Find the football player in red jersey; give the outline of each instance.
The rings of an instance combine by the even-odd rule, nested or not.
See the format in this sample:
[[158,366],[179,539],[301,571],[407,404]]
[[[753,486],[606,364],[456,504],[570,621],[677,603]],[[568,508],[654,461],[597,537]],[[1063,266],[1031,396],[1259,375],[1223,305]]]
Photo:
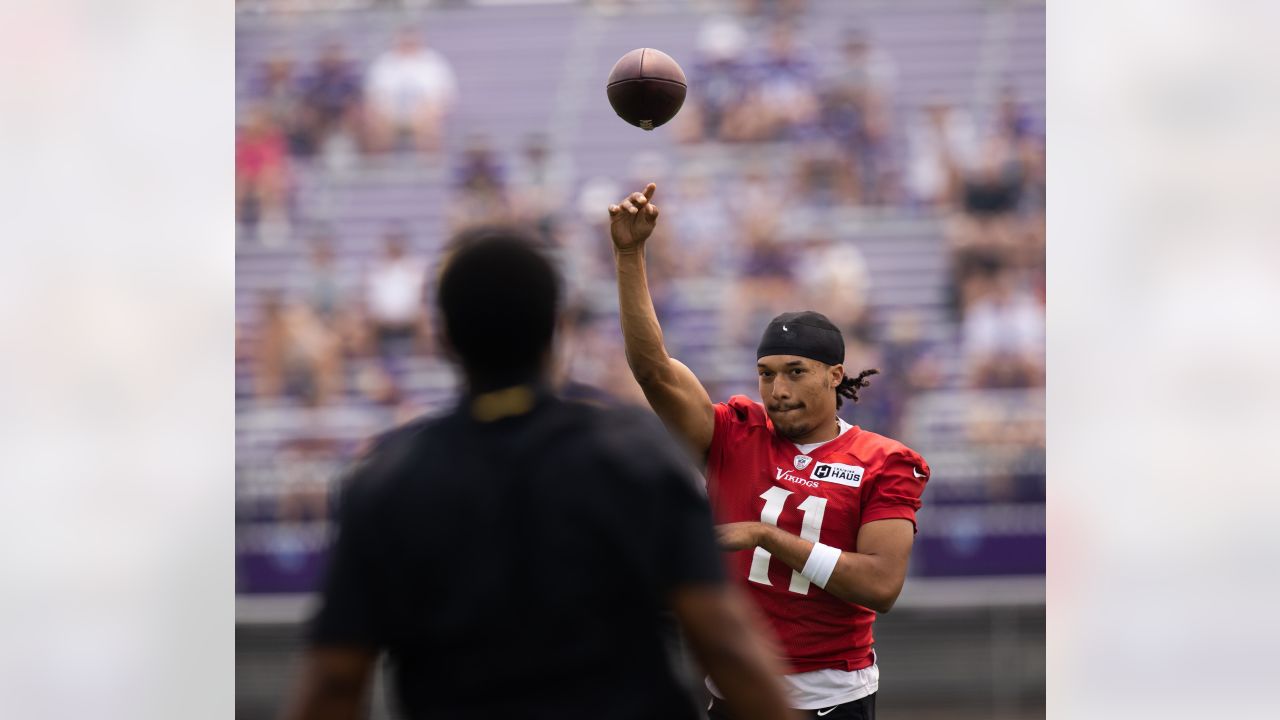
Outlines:
[[[825,719],[873,718],[878,679],[871,627],[876,613],[889,611],[902,589],[915,531],[915,516],[930,470],[920,455],[901,443],[851,425],[836,416],[843,399],[855,400],[873,369],[848,378],[843,368],[844,344],[839,329],[817,312],[784,313],[768,324],[756,353],[761,403],[740,395],[715,405],[691,369],[668,355],[647,285],[644,248],[660,213],[653,201],[655,183],[609,207],[626,356],[631,369],[655,412],[670,430],[706,462],[707,487],[723,548],[731,552],[730,573],[748,588],[770,622],[784,652],[793,707]],[[734,716],[712,685],[711,718]]]

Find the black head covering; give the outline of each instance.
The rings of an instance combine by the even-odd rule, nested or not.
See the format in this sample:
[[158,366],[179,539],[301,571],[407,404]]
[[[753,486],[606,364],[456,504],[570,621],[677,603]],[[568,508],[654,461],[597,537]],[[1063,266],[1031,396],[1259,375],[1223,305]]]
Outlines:
[[757,350],[757,359],[772,355],[792,355],[812,359],[828,365],[844,363],[845,349],[842,333],[827,317],[814,311],[782,313],[773,319],[765,329]]

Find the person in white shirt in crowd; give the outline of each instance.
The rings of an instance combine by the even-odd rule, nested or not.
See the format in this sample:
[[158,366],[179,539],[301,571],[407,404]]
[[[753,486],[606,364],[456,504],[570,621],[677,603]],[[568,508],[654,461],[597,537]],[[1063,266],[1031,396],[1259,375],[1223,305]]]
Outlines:
[[925,104],[920,115],[909,129],[908,156],[906,183],[912,199],[925,207],[950,207],[955,205],[959,198],[962,177],[975,164],[979,149],[978,130],[969,114],[936,96]]
[[1000,270],[985,277],[974,278],[971,282],[984,285],[965,312],[962,329],[963,345],[971,385],[979,387],[1032,387],[1043,384],[1045,328],[1044,306],[1032,294],[1018,287],[1014,274],[1006,270]]
[[423,300],[425,269],[424,264],[407,253],[408,238],[406,229],[400,225],[392,225],[384,235],[384,255],[373,267],[368,279],[365,309],[372,334],[380,357],[400,357],[416,350],[425,352],[430,336]]
[[368,103],[368,145],[373,152],[384,152],[396,149],[402,139],[407,137],[414,149],[426,153],[437,152],[441,146],[444,123],[457,98],[457,80],[451,65],[442,54],[426,46],[419,32],[406,28],[398,34],[394,47],[377,58],[370,67],[366,79],[365,90]]

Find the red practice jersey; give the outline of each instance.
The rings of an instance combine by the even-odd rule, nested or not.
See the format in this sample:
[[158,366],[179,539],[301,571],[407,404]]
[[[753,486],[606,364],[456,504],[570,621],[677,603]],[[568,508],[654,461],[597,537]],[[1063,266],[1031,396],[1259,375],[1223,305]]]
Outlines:
[[[805,456],[791,441],[777,435],[763,405],[740,395],[715,406],[715,425],[707,463],[708,492],[717,523],[756,521],[775,525],[784,531],[846,551],[855,551],[858,532],[863,523],[899,517],[914,522],[930,470],[921,456],[898,441],[854,427]],[[844,601],[816,586],[762,548],[733,552],[728,559],[730,576],[744,583],[768,618],[794,673],[833,668],[850,672],[873,664],[872,610]]]

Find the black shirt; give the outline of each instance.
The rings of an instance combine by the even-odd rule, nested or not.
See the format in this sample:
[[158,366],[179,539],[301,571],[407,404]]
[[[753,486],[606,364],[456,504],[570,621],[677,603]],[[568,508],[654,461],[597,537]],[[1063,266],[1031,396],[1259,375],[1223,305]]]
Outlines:
[[339,535],[333,549],[321,607],[311,626],[313,644],[371,646],[387,650],[394,667],[398,697],[410,717],[667,718],[697,717],[664,647],[661,615],[673,587],[723,583],[723,570],[698,476],[652,415],[637,409],[611,409],[560,399],[540,391],[529,412],[488,422],[475,420],[469,399],[443,417],[413,423],[389,434],[353,469],[341,502]]

